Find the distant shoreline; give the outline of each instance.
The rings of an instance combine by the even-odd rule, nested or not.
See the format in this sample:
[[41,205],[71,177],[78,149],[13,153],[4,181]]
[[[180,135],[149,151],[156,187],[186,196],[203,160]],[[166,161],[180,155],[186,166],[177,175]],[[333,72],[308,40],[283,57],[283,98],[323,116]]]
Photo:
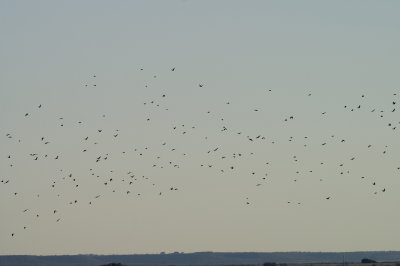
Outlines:
[[[338,266],[342,265],[361,266],[400,266],[400,251],[363,251],[358,252],[206,252],[184,253],[177,252],[171,253],[149,254],[115,255],[95,255],[91,254],[83,255],[65,255],[45,256],[23,255],[0,255],[0,266],[82,266],[94,266],[107,265],[111,263],[121,263],[121,265],[149,266],[176,265],[196,265],[200,266],[211,265],[250,265],[283,266]],[[362,258],[377,262],[371,263],[361,263]]]

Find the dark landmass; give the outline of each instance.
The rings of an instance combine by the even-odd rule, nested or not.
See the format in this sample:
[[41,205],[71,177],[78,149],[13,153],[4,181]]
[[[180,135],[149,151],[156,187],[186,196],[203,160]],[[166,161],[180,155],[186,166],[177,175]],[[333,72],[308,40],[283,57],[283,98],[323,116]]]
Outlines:
[[[383,266],[400,266],[400,251],[376,251],[372,252],[286,252],[241,252],[233,253],[221,252],[173,253],[125,255],[72,255],[50,256],[12,255],[6,255],[0,256],[0,266],[89,266],[112,265],[133,265],[137,266],[142,265],[146,266],[167,265],[254,265],[264,265],[290,266],[290,264],[301,264],[305,266],[319,266],[319,264],[323,264],[327,266],[350,264],[356,266],[360,265]],[[364,263],[376,261],[376,263]]]
[[377,261],[371,259],[365,258],[361,260],[361,263],[377,263]]

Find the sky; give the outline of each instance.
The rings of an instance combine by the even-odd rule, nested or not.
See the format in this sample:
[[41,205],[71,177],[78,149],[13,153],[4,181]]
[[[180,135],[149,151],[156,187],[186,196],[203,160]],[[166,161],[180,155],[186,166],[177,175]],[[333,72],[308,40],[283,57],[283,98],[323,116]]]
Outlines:
[[37,255],[72,254],[115,254],[214,251],[344,251],[399,250],[400,135],[400,94],[398,72],[400,66],[399,1],[42,1],[0,1],[0,213],[0,255],[33,254]]

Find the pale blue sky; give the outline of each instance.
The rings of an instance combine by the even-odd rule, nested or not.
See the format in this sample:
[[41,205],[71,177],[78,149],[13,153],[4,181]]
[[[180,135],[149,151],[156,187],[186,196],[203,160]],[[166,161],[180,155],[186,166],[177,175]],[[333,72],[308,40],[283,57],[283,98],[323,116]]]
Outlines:
[[0,170],[0,254],[72,254],[85,253],[108,254],[211,251],[321,251],[398,250],[400,216],[398,212],[400,185],[399,109],[392,112],[400,103],[398,70],[400,66],[399,1],[0,1]]

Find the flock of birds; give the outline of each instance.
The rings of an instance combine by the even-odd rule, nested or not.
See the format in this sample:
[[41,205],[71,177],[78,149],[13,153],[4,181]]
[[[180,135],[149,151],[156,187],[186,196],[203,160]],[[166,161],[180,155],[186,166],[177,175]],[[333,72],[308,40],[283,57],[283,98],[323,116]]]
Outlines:
[[[354,176],[351,164],[360,158],[355,154],[339,163],[326,161],[321,158],[319,150],[329,146],[345,145],[353,140],[338,136],[334,131],[320,142],[311,136],[296,136],[296,131],[288,138],[272,137],[264,133],[246,133],[246,129],[239,126],[233,126],[235,117],[212,116],[215,112],[211,110],[201,110],[204,116],[204,121],[214,120],[208,124],[194,124],[180,123],[168,116],[169,109],[168,92],[162,92],[155,98],[142,102],[142,124],[160,124],[156,128],[166,139],[158,142],[150,140],[149,146],[144,143],[129,143],[129,134],[120,129],[109,130],[102,127],[94,129],[93,124],[82,130],[89,122],[79,121],[72,122],[69,117],[60,117],[55,121],[51,121],[52,126],[68,130],[66,134],[60,133],[59,139],[43,135],[36,139],[25,139],[18,137],[18,132],[7,132],[4,136],[10,147],[14,147],[28,143],[27,147],[8,151],[6,158],[7,165],[2,165],[2,169],[8,168],[7,175],[0,173],[0,192],[9,194],[11,202],[19,197],[25,196],[27,207],[21,209],[18,213],[39,219],[43,216],[52,216],[55,222],[62,221],[64,208],[81,204],[93,205],[106,194],[113,193],[139,197],[146,193],[152,193],[160,197],[173,193],[178,193],[182,189],[175,179],[169,183],[169,177],[182,169],[196,175],[214,176],[219,175],[235,176],[244,180],[256,188],[268,185],[273,186],[271,180],[275,178],[288,178],[293,184],[300,183],[307,175],[311,176],[318,171],[301,165],[302,157],[296,153],[301,147],[310,151],[317,150],[314,164],[325,177],[314,177],[318,182],[322,182],[330,176]],[[359,95],[359,102],[338,107],[349,113],[362,111],[379,119],[390,117],[390,121],[378,122],[384,130],[396,131],[400,121],[395,120],[398,95],[393,93],[387,106],[365,106],[362,101],[368,96],[364,94]],[[295,165],[291,169],[296,169],[287,177],[282,177],[269,171],[275,162],[272,155],[264,159],[266,145],[280,146],[289,145],[296,142],[296,147],[283,165]],[[43,177],[39,183],[45,187],[32,188],[30,195],[21,195],[16,185],[20,182],[30,184],[18,170],[28,166],[39,173],[44,168],[51,168],[56,160],[58,169],[51,175]],[[379,183],[377,179],[364,174],[355,177],[370,185],[373,196],[387,192],[387,188]],[[33,201],[47,193],[54,198],[54,208],[46,210],[31,205]],[[20,114],[26,119],[34,119],[46,111],[46,104],[38,103],[34,110]],[[385,156],[390,147],[387,145],[375,150],[373,139],[370,143],[365,143],[362,152],[373,152]],[[85,162],[86,170],[79,169],[75,171],[69,168],[71,157]],[[294,113],[277,118],[283,126],[299,118]],[[91,81],[83,85],[84,89],[101,86],[96,82],[97,76],[92,74]],[[244,207],[252,204],[251,195],[245,195],[241,200]],[[151,115],[158,110],[162,110],[168,113],[154,120]],[[13,237],[30,227],[26,225],[9,233]],[[322,196],[320,200],[329,201],[334,199],[333,192]],[[289,199],[284,204],[300,206],[303,202]],[[75,192],[80,191],[90,197],[83,202]],[[273,97],[274,89],[264,89],[265,97]],[[196,83],[192,85],[201,91],[207,87],[204,83]],[[248,108],[255,113],[261,113],[263,106]],[[255,161],[259,166],[247,172],[248,165]],[[107,115],[100,113],[99,118],[107,125]],[[319,115],[323,118],[327,116],[327,111],[319,110]],[[217,144],[218,140],[227,138],[233,140]],[[115,144],[122,134],[126,136],[119,144]],[[314,93],[306,92],[303,96],[312,98]],[[78,135],[79,142],[75,143],[74,137],[68,134]],[[234,105],[229,101],[225,101],[222,105],[229,106]],[[235,148],[232,143],[239,143],[237,150],[232,152]],[[90,195],[93,191],[93,187],[99,188],[97,192]],[[143,89],[151,89],[147,82]],[[180,143],[180,138],[191,137]],[[184,143],[193,143],[194,149]],[[132,160],[137,163],[130,169]],[[393,170],[400,172],[400,165]],[[177,72],[174,66],[169,72]],[[58,141],[66,145],[57,146]],[[171,124],[166,127],[164,121]],[[120,172],[128,167],[125,173]],[[151,135],[149,131],[143,134]],[[151,77],[156,79],[157,75]]]

